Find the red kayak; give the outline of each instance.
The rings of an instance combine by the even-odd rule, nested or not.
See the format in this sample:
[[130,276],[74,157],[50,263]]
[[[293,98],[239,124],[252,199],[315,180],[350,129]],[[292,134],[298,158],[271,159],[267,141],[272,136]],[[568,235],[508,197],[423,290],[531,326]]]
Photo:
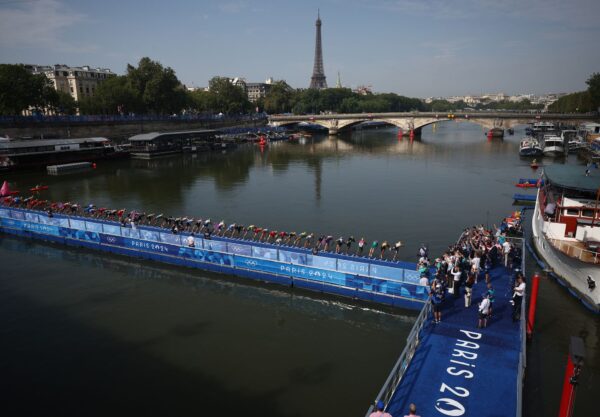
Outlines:
[[518,183],[520,184],[515,184],[516,187],[525,188],[531,188],[536,187],[536,184],[526,183]]

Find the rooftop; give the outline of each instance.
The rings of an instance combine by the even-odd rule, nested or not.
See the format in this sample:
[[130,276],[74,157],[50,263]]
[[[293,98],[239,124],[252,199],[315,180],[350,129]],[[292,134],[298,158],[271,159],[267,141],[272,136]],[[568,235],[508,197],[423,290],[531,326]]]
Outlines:
[[586,167],[579,165],[570,165],[555,164],[544,167],[544,174],[549,182],[559,187],[580,191],[589,192],[596,192],[600,187],[600,169],[591,169],[591,172],[589,176],[585,175]]

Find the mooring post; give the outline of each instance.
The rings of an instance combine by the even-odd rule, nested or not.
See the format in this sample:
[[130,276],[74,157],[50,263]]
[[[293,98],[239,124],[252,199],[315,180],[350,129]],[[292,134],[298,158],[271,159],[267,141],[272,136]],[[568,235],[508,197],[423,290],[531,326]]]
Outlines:
[[537,302],[539,283],[540,278],[538,273],[536,272],[532,278],[531,296],[530,297],[529,308],[526,333],[529,341],[532,337],[534,326],[535,318]]
[[568,359],[565,371],[561,401],[559,409],[559,417],[571,417],[573,412],[577,384],[585,356],[585,349],[583,341],[581,338],[572,336],[570,342]]

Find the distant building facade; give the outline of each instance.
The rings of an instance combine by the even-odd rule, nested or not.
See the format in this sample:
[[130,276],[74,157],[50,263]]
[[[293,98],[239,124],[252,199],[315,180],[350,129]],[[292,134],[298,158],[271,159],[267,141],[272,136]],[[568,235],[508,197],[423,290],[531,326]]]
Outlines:
[[88,66],[76,67],[70,67],[66,65],[58,64],[53,66],[25,65],[26,69],[35,74],[39,74],[43,73],[53,84],[55,89],[71,95],[77,101],[87,97],[93,96],[98,85],[108,78],[117,75],[110,70],[103,68],[92,68]]

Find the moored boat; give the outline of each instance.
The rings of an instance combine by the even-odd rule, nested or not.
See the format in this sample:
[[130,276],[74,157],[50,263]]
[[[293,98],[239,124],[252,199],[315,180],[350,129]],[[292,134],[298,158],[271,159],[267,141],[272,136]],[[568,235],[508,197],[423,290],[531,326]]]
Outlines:
[[543,151],[542,147],[537,139],[533,137],[527,136],[522,139],[520,143],[519,152],[520,156],[538,156],[542,155]]
[[546,185],[538,190],[535,211],[532,219],[533,241],[535,248],[553,274],[560,282],[569,286],[569,292],[581,300],[587,307],[596,312],[600,312],[600,290],[595,288],[600,276],[600,208],[598,202],[600,195],[600,171],[594,170],[587,174],[584,167],[555,164],[545,168],[543,175]]
[[48,165],[63,163],[78,162],[86,160],[92,160],[109,159],[129,156],[129,152],[120,149],[107,138],[99,137],[91,137],[89,138],[43,139],[18,139],[0,138],[0,169],[7,170],[26,168],[44,167]]
[[554,135],[544,135],[543,142],[543,154],[549,156],[563,156],[565,153],[565,148],[563,140],[560,136]]

